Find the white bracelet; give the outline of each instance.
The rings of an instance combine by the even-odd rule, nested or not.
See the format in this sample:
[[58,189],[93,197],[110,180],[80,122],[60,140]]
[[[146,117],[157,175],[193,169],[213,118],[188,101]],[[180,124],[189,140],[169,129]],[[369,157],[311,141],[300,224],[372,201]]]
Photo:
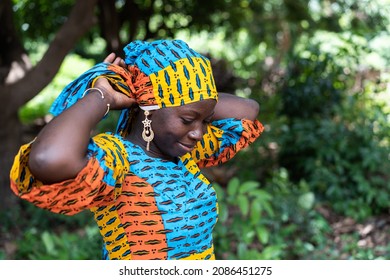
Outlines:
[[[98,88],[87,88],[89,89],[85,90],[81,97],[82,98],[84,97],[87,92],[91,90],[95,90],[99,91],[100,94],[102,99],[106,99],[105,98],[104,94],[102,90]],[[103,117],[105,117],[108,113],[110,109],[110,105],[111,104],[107,103],[107,109]]]

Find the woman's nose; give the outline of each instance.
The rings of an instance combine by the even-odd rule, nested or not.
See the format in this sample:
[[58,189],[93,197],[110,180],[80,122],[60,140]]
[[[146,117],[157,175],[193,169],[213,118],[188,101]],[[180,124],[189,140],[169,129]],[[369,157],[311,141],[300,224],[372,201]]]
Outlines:
[[201,127],[198,128],[190,131],[188,135],[189,135],[189,137],[197,141],[200,141],[202,139],[203,135],[203,131]]

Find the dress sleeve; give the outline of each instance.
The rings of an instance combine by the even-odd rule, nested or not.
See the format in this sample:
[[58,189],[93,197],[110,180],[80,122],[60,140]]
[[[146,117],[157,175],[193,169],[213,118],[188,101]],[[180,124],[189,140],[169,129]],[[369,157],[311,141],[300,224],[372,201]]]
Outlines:
[[46,185],[34,177],[30,171],[28,165],[28,160],[32,143],[26,144],[21,147],[15,158],[10,172],[11,186],[12,191],[21,198],[26,200],[41,208],[46,209],[52,212],[69,215],[73,215],[85,209],[110,204],[118,195],[121,191],[121,184],[128,169],[126,150],[121,142],[113,135],[102,134],[92,138],[88,146],[88,155],[89,159],[87,164],[79,173],[75,178],[52,184]]
[[208,127],[208,131],[198,143],[192,152],[192,157],[200,168],[215,166],[226,162],[235,156],[237,152],[247,147],[252,143],[260,136],[264,129],[263,125],[257,120],[254,121],[243,119],[242,120],[230,118],[215,121],[210,125]]

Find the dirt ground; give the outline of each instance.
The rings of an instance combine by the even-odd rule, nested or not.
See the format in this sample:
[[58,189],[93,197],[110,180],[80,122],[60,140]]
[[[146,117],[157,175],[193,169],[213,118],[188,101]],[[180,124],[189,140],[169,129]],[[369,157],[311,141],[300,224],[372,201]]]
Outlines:
[[[363,249],[373,249],[377,256],[385,255],[389,256],[389,252],[384,252],[383,250],[389,249],[390,239],[390,214],[373,217],[362,223],[360,223],[348,217],[344,217],[336,214],[326,208],[323,207],[318,210],[327,220],[333,230],[330,237],[340,252],[345,251],[346,246],[350,246],[351,239],[345,238],[346,236],[355,234],[358,235],[357,247]],[[345,253],[339,256],[340,259],[348,259],[349,255]],[[356,242],[355,238],[352,242]]]

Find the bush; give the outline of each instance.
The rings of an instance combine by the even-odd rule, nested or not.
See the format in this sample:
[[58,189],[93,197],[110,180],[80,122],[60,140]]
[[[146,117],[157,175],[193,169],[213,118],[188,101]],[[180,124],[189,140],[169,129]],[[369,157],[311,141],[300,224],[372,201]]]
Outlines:
[[[375,98],[375,93],[380,89],[381,83],[376,80],[372,81],[365,79],[363,84],[359,91],[347,91],[346,85],[355,83],[355,77],[346,75],[338,64],[336,58],[328,55],[321,59],[314,59],[309,67],[305,59],[298,56],[291,58],[295,65],[287,74],[287,86],[281,90],[283,106],[280,112],[281,116],[285,117],[285,123],[280,130],[281,134],[275,136],[281,149],[279,156],[279,164],[288,169],[292,180],[296,183],[304,179],[319,199],[329,202],[332,208],[355,219],[362,220],[374,214],[382,213],[388,210],[390,183],[388,173],[390,166],[389,158],[390,150],[390,129],[386,105]],[[313,49],[313,57],[321,58],[320,50]]]
[[236,177],[229,181],[226,187],[215,185],[219,207],[219,219],[215,229],[214,240],[217,259],[246,260],[250,259],[257,260],[262,260],[316,259],[325,260],[354,259],[359,260],[386,259],[390,257],[387,245],[371,246],[361,246],[363,235],[356,230],[334,234],[334,221],[343,220],[345,216],[323,215],[326,205],[319,201],[315,193],[311,191],[309,185],[303,180],[297,184],[291,181],[287,169],[281,168],[274,173],[266,183],[262,184],[255,181],[241,181]]
[[25,201],[20,201],[19,207],[14,207],[12,212],[5,213],[0,217],[3,224],[1,232],[2,246],[14,249],[0,252],[0,259],[47,260],[57,259],[64,260],[76,259],[74,260],[101,259],[102,255],[102,239],[91,212],[85,211],[73,216],[69,216],[52,213],[46,210],[41,209]]
[[303,258],[316,247],[324,245],[326,238],[325,232],[329,231],[329,226],[319,213],[315,211],[315,197],[304,181],[297,185],[290,182],[286,169],[281,169],[262,187],[257,181],[246,181],[241,183],[237,177],[230,180],[226,188],[216,185],[220,216],[215,229],[215,245],[218,259],[266,259],[270,260]]

